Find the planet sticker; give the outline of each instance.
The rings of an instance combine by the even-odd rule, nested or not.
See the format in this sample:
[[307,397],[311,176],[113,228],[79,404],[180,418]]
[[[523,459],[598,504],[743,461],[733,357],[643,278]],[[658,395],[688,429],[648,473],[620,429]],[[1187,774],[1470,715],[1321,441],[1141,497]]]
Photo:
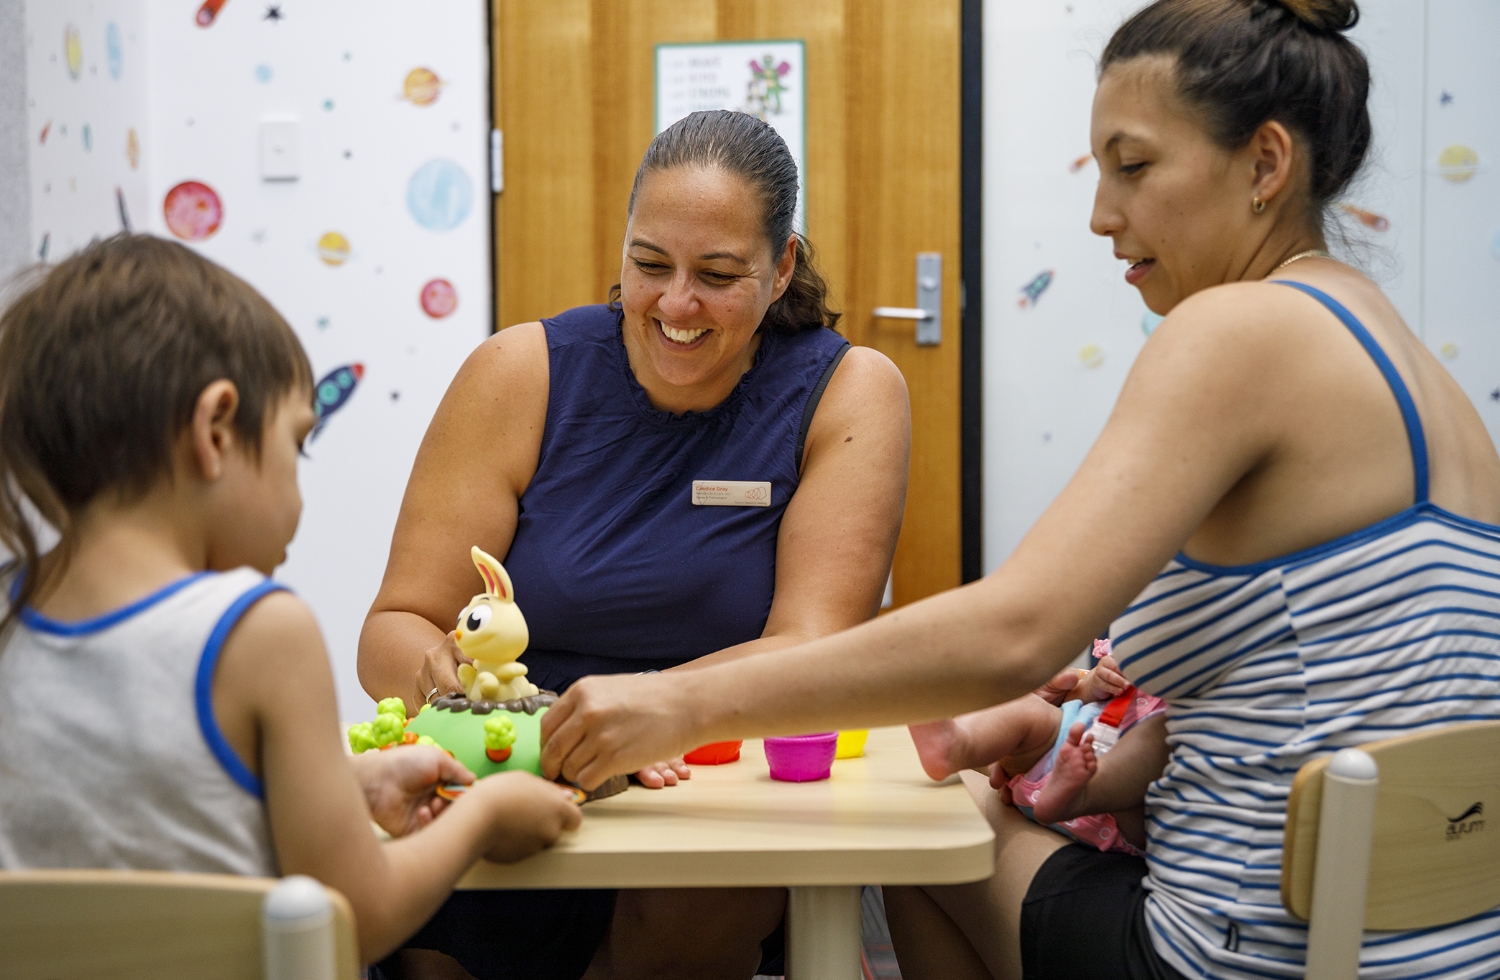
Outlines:
[[117,80],[121,77],[123,68],[123,53],[120,34],[118,26],[115,22],[110,22],[105,28],[105,45],[108,70],[111,76]]
[[1160,324],[1164,320],[1164,316],[1148,310],[1143,314],[1141,325],[1143,333],[1149,337]]
[[1093,160],[1092,154],[1086,154],[1076,159],[1069,165],[1069,173],[1078,173]]
[[443,83],[435,73],[424,67],[413,68],[407,75],[404,82],[403,99],[419,106],[429,105],[437,100]]
[[1460,351],[1458,346],[1454,341],[1449,341],[1442,344],[1439,348],[1439,352],[1444,359],[1453,360],[1459,355]]
[[86,123],[82,126],[81,136],[81,140],[83,148],[87,153],[92,150],[92,137],[90,125]]
[[1098,368],[1104,361],[1105,353],[1103,347],[1097,344],[1091,343],[1083,346],[1079,352],[1079,360],[1083,367],[1090,369]]
[[414,220],[420,225],[433,231],[448,231],[463,223],[473,204],[473,188],[471,180],[462,167],[453,161],[439,158],[429,161],[416,171],[409,180],[407,191],[407,206]]
[[316,423],[308,438],[309,442],[315,440],[326,425],[329,418],[346,404],[358,384],[362,379],[364,368],[362,364],[357,362],[336,368],[319,380],[315,387],[315,401]]
[[1438,171],[1442,177],[1452,183],[1464,183],[1471,179],[1478,170],[1479,158],[1477,152],[1468,146],[1457,144],[1446,147],[1440,154],[1438,160]]
[[254,75],[257,81],[262,84],[267,84],[272,80],[273,74],[273,68],[268,64],[260,64],[255,68]]
[[420,303],[423,310],[429,317],[436,319],[442,318],[452,313],[457,307],[457,294],[452,284],[447,279],[437,278],[426,283],[421,290]]
[[136,132],[133,127],[127,130],[125,153],[131,169],[134,170],[138,168],[140,153],[140,145]]
[[65,27],[64,42],[64,48],[67,66],[71,77],[76,80],[80,77],[82,61],[82,48],[80,35],[76,26],[69,24]]
[[165,196],[163,208],[167,228],[176,236],[186,241],[199,241],[209,238],[218,230],[223,218],[223,208],[220,198],[212,188],[198,181],[185,181],[174,186]]
[[329,231],[320,238],[317,247],[319,257],[327,265],[337,267],[345,263],[350,256],[350,246],[348,240],[341,234],[335,231]]

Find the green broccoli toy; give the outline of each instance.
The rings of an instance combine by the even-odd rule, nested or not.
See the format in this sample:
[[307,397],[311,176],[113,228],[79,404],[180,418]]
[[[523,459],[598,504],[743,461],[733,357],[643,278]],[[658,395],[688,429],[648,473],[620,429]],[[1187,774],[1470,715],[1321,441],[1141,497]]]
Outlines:
[[406,708],[403,700],[396,697],[379,700],[377,707],[377,714],[387,714],[397,717],[404,727],[407,720]]
[[351,749],[356,755],[372,749],[377,749],[379,745],[375,738],[373,726],[370,722],[363,722],[352,725],[348,730],[348,738]]
[[484,722],[484,739],[487,757],[493,762],[502,763],[510,758],[516,738],[515,727],[509,718],[497,715],[489,718]]

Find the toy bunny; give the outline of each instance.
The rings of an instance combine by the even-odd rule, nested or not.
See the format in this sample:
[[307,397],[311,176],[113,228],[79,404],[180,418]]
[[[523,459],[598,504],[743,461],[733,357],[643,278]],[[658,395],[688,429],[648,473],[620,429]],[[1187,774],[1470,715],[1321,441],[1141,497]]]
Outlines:
[[538,689],[526,679],[527,667],[516,662],[529,643],[529,633],[524,617],[514,601],[514,588],[504,568],[497,560],[477,547],[472,547],[471,557],[485,582],[487,591],[474,597],[460,614],[454,636],[459,648],[475,662],[458,666],[458,677],[471,700],[506,701],[538,694]]

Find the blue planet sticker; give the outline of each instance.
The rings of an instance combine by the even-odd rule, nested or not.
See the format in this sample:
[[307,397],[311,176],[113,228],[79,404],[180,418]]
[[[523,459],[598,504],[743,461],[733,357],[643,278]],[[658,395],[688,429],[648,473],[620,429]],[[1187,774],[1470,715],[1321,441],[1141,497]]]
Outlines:
[[110,22],[105,28],[105,44],[108,70],[112,78],[118,80],[121,76],[123,68],[123,53],[119,29],[115,22]]
[[1148,310],[1142,315],[1141,327],[1145,335],[1149,337],[1164,319],[1164,316],[1160,315]]
[[92,147],[92,137],[90,125],[86,123],[82,126],[81,137],[82,146],[85,151],[91,151]]
[[256,66],[254,74],[257,81],[262,84],[267,84],[272,80],[273,74],[273,70],[271,66],[263,63]]
[[456,227],[466,219],[473,205],[473,185],[467,173],[454,161],[443,159],[434,159],[425,164],[412,175],[407,188],[407,206],[414,220],[420,225],[433,231],[448,231]]
[[344,406],[363,376],[364,366],[360,363],[352,363],[334,369],[316,383],[315,394],[316,423],[308,438],[309,443],[316,439],[332,415]]

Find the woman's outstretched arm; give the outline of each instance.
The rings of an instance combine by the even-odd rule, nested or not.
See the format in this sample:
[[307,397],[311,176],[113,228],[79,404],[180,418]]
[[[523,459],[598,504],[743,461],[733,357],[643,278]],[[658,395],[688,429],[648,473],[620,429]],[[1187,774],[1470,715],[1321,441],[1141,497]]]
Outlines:
[[1295,415],[1275,380],[1288,360],[1302,355],[1290,328],[1265,329],[1263,316],[1244,313],[1244,289],[1275,289],[1249,285],[1199,294],[1161,326],[1138,358],[1106,429],[1072,480],[1003,566],[982,581],[915,603],[871,622],[797,647],[679,675],[588,679],[575,686],[544,719],[544,767],[590,786],[648,760],[720,739],[927,721],[1020,697],[1048,679],[1139,593],[1237,482],[1264,462]]

